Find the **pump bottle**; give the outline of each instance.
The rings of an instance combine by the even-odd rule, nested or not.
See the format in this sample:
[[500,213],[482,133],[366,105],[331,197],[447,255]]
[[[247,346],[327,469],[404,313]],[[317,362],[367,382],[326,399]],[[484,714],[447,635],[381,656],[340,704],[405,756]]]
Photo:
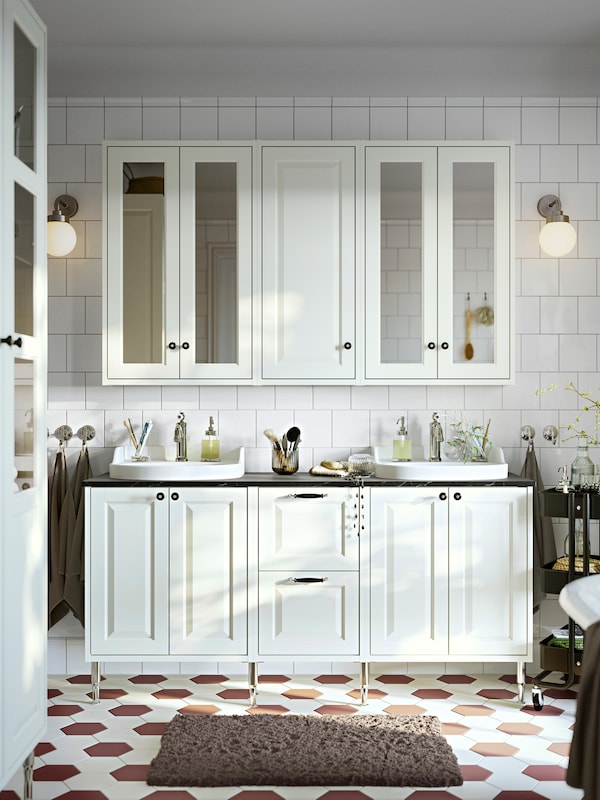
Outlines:
[[212,416],[209,417],[209,426],[201,443],[201,461],[211,461],[215,462],[220,460],[220,443],[214,425],[214,420]]
[[405,425],[405,417],[400,417],[397,421],[400,425],[398,432],[393,441],[393,452],[392,457],[394,461],[411,461],[411,441]]

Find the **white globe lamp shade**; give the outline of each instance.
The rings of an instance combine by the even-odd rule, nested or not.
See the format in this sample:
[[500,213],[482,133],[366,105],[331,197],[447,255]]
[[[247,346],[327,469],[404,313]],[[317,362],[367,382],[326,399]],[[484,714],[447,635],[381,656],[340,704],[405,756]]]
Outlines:
[[77,240],[76,232],[72,225],[66,221],[48,221],[47,226],[47,251],[49,255],[56,257],[63,257],[69,254],[75,247]]
[[568,221],[548,221],[542,228],[539,238],[540,247],[549,255],[553,257],[562,257],[571,252],[575,245],[577,237],[574,227]]

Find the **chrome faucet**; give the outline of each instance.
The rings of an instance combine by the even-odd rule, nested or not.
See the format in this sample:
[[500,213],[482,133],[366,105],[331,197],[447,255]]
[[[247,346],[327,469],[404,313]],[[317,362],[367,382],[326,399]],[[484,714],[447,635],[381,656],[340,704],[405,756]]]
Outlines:
[[177,450],[176,461],[180,462],[183,461],[188,461],[187,446],[187,424],[185,421],[185,414],[181,411],[179,414],[178,421],[175,426],[174,435],[174,440],[177,446]]
[[432,421],[430,424],[430,452],[429,461],[441,461],[441,444],[444,440],[443,430],[438,418],[440,418],[438,413],[434,412],[432,416]]

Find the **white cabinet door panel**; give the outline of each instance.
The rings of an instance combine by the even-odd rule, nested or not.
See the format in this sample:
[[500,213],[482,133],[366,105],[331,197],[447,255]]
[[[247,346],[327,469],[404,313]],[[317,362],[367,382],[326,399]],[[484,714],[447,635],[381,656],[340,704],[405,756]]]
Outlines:
[[167,490],[139,488],[94,489],[88,508],[93,534],[86,544],[89,549],[89,568],[86,580],[90,583],[89,594],[90,645],[92,655],[151,655],[168,654],[169,583],[168,575],[169,543]]
[[448,509],[447,490],[405,487],[400,488],[371,488],[371,651],[372,655],[416,657],[420,655],[445,654],[448,649]]
[[[259,654],[303,655],[350,655],[358,653],[359,595],[358,572],[303,573],[281,572],[260,572],[259,577]],[[302,584],[293,582],[294,578],[312,578],[323,578],[323,582]]]
[[246,625],[247,603],[246,577],[247,561],[247,513],[245,488],[182,488],[171,492],[170,508],[171,516],[171,654],[219,655],[244,655],[247,651],[247,630]]
[[455,655],[503,655],[526,656],[531,634],[531,539],[529,535],[528,510],[530,491],[524,487],[459,487],[460,500],[453,499],[450,505],[450,654]]
[[304,493],[280,488],[259,488],[259,569],[301,569],[350,570],[358,568],[359,539],[358,532],[358,491],[351,487],[308,488]]

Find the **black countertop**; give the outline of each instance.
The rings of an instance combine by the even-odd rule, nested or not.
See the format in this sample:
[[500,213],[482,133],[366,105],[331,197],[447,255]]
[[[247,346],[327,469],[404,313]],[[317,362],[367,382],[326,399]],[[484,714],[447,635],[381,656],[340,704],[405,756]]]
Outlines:
[[[293,486],[298,487],[316,486],[321,487],[341,487],[357,483],[355,479],[347,477],[327,476],[318,476],[307,473],[299,472],[289,475],[280,475],[269,472],[258,472],[254,473],[246,473],[240,478],[221,481],[208,481],[190,480],[186,481],[160,480],[135,480],[111,478],[108,473],[84,481],[84,486],[95,487],[149,487],[192,486],[215,487],[223,486],[238,487],[256,486],[261,487]],[[363,482],[364,486],[375,487],[461,486],[533,486],[535,482],[509,472],[507,478],[488,481],[404,481],[389,479],[381,479],[374,476],[364,477]]]

